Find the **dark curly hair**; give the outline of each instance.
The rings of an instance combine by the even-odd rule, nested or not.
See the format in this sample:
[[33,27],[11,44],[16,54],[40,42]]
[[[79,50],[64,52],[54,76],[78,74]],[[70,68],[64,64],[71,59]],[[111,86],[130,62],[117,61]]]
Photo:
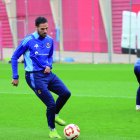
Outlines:
[[40,24],[48,22],[48,20],[44,17],[40,17],[42,16],[38,17],[35,19],[35,26],[37,26],[37,28]]

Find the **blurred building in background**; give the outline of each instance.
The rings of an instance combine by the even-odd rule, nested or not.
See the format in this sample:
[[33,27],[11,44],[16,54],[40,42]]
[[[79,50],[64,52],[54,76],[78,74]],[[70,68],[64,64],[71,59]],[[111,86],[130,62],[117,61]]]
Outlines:
[[[74,60],[78,62],[104,63],[113,62],[133,62],[138,55],[140,47],[140,33],[138,32],[140,28],[140,0],[72,0],[9,0],[0,0],[0,56],[1,60],[5,58],[10,57],[13,51],[17,46],[22,39],[28,34],[34,32],[35,28],[34,21],[37,16],[44,16],[48,19],[49,23],[49,35],[53,37],[55,41],[55,57],[56,61],[63,61],[66,57],[68,61],[69,60]],[[122,59],[126,58],[126,60]]]

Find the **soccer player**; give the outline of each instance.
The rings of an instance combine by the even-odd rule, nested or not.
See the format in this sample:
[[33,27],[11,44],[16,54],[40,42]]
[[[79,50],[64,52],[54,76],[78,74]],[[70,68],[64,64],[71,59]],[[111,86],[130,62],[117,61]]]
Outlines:
[[134,72],[136,77],[139,84],[137,91],[136,100],[136,110],[139,111],[140,111],[140,59],[138,59],[135,64],[134,67]]
[[[14,52],[11,59],[12,71],[12,82],[13,86],[18,86],[19,81],[18,68],[18,60],[21,55],[23,55],[24,59],[25,78],[27,83],[29,86],[46,106],[47,107],[46,114],[48,125],[50,129],[49,136],[51,138],[56,138],[61,139],[61,137],[58,133],[55,127],[55,123],[64,126],[66,125],[66,122],[59,117],[58,114],[69,98],[71,94],[67,87],[65,85],[52,71],[53,54],[54,48],[53,40],[48,34],[47,36],[48,26],[48,22],[46,18],[44,17],[37,17],[35,21],[36,30],[35,32],[31,34],[26,36],[21,42]],[[52,92],[53,92],[58,95],[56,102],[55,101],[51,93]]]

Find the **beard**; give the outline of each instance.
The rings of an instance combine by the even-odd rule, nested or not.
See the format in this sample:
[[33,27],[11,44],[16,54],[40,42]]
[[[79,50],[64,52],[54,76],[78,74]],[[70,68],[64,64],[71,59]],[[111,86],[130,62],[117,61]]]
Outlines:
[[41,34],[38,34],[43,38],[44,38],[48,35],[45,33]]
[[38,30],[39,31],[37,31],[39,35],[41,38],[45,38],[47,35],[47,33],[43,33]]

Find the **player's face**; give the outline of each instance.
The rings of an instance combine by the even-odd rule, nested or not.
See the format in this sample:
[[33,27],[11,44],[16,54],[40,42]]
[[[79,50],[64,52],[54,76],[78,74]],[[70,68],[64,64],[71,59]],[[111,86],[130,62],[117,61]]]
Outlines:
[[37,31],[40,36],[44,38],[46,37],[48,30],[48,23],[44,23],[40,24],[37,28]]

